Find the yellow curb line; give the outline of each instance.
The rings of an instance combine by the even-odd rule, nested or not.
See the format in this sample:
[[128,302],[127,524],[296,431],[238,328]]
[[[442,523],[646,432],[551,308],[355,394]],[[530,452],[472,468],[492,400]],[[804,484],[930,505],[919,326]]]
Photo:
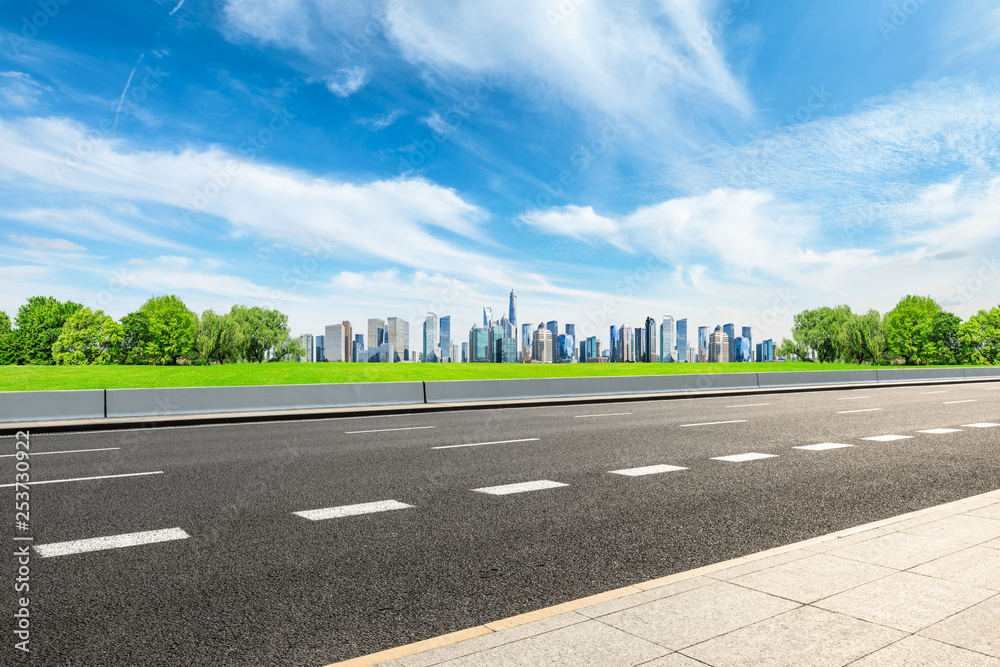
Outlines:
[[975,496],[846,529],[818,537],[679,573],[559,604],[428,639],[348,660],[329,664],[324,667],[367,667],[409,656],[522,625],[623,597],[753,562],[813,545],[834,540],[887,526],[934,512],[967,511],[971,505],[990,497],[1000,498],[1000,489]]

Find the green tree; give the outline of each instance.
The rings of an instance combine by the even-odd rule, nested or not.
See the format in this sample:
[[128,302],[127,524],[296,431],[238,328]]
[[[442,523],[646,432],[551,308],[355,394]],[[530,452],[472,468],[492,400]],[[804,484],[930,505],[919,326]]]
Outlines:
[[287,355],[291,355],[293,358],[297,356],[301,357],[305,355],[305,349],[297,338],[286,338],[283,342],[279,344],[271,351],[271,355],[268,361],[280,361]]
[[209,309],[202,313],[199,329],[196,338],[196,348],[200,355],[209,363],[216,361],[221,364],[233,359],[237,352],[238,327],[236,322],[230,314],[220,315]]
[[4,311],[0,311],[0,365],[17,363],[17,356],[15,352],[15,339],[17,332],[12,329],[10,319]]
[[276,310],[271,310],[255,307],[235,305],[229,313],[237,327],[236,342],[237,356],[249,362],[261,363],[269,358],[280,359],[283,355],[289,336],[288,317]]
[[59,337],[54,344],[52,352],[54,363],[64,365],[107,364],[114,363],[115,352],[121,344],[122,330],[120,325],[100,310],[92,311],[88,308],[80,308],[68,318]]
[[929,362],[936,364],[957,364],[964,363],[967,357],[960,335],[962,320],[952,313],[942,311],[935,314],[932,320],[928,336],[928,353],[930,357]]
[[841,330],[852,314],[849,306],[843,305],[832,308],[826,307],[802,311],[794,317],[792,332],[793,339],[796,344],[798,356],[802,359],[811,359],[813,352],[821,363],[828,363],[845,356],[841,343]]
[[173,295],[168,295],[149,298],[139,310],[149,318],[149,341],[148,350],[154,363],[176,364],[179,359],[190,357],[194,350],[195,338],[198,326],[197,315],[188,309],[181,299]]
[[82,308],[81,304],[68,301],[64,303],[52,297],[43,297],[37,296],[29,298],[27,303],[20,307],[16,320],[17,334],[14,338],[14,353],[17,357],[17,363],[42,364],[53,364],[52,348],[58,338],[67,319],[74,313]]
[[116,363],[135,365],[152,363],[156,354],[156,349],[153,344],[149,317],[145,312],[137,311],[127,315],[121,319],[122,338],[116,356]]
[[851,359],[859,363],[869,362],[876,365],[886,350],[886,341],[882,317],[877,310],[871,309],[863,315],[852,315],[842,326],[840,335],[841,339],[840,343],[845,359]]
[[988,311],[981,310],[960,326],[959,333],[959,339],[967,351],[969,362],[976,364],[997,365],[1000,361],[1000,305]]
[[798,347],[795,342],[787,338],[784,338],[779,346],[776,347],[775,352],[777,356],[782,356],[787,360],[792,360],[793,357],[798,356]]
[[941,307],[932,298],[909,295],[900,300],[894,309],[886,313],[884,322],[888,351],[897,358],[902,358],[907,365],[928,363],[934,358],[934,350],[929,339],[935,314],[942,312]]

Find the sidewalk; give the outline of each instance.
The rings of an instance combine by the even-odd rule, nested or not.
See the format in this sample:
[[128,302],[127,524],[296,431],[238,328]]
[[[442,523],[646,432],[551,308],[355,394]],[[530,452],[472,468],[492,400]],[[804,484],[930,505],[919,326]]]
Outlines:
[[664,667],[794,665],[916,666],[1000,667],[1000,490],[729,561],[647,582],[337,664],[341,667],[524,666]]

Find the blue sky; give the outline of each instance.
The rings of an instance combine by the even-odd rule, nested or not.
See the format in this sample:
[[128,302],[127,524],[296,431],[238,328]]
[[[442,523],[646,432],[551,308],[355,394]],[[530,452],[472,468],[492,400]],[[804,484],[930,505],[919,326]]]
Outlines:
[[325,2],[274,0],[99,2],[5,0],[0,11],[0,308],[12,315],[28,296],[46,294],[79,301],[120,318],[153,294],[175,293],[196,310],[226,311],[233,303],[268,305],[289,313],[294,333],[317,332],[335,321],[400,316],[417,323],[428,310],[452,317],[458,331],[480,319],[483,305],[503,310],[511,287],[519,292],[520,322],[556,319],[606,339],[608,324],[640,324],[647,315],[688,317],[691,325],[754,325],[756,338],[787,336],[793,313],[823,304],[887,310],[906,293],[929,295],[963,318],[1000,302],[1000,265],[994,263],[1000,235],[1000,11],[995,2],[926,0],[801,3],[754,0],[666,0],[639,2],[572,0]]

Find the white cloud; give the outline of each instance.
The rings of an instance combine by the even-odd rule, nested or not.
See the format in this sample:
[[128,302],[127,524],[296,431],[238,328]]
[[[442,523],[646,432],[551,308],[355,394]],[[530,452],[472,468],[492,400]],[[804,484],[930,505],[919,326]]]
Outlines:
[[308,35],[310,20],[308,3],[297,0],[228,0],[224,10],[228,28],[236,35],[243,35],[284,48],[292,48],[308,52],[314,50]]
[[64,239],[57,239],[30,237],[9,234],[8,239],[14,243],[44,250],[50,250],[60,252],[82,252],[86,250],[83,247]]
[[355,66],[353,67],[339,69],[335,74],[326,79],[326,86],[332,93],[340,97],[344,98],[348,97],[365,85],[366,81],[366,70],[362,67]]
[[373,117],[359,119],[357,123],[371,128],[377,131],[390,126],[398,120],[405,112],[401,109],[397,109],[385,114],[379,114]]
[[22,110],[35,105],[45,88],[34,80],[29,74],[22,72],[9,71],[0,73],[0,99],[5,104]]
[[619,247],[628,248],[620,224],[614,220],[596,214],[591,206],[582,207],[573,205],[569,205],[562,208],[530,211],[520,216],[524,222],[546,233],[569,236],[584,241],[610,243]]

